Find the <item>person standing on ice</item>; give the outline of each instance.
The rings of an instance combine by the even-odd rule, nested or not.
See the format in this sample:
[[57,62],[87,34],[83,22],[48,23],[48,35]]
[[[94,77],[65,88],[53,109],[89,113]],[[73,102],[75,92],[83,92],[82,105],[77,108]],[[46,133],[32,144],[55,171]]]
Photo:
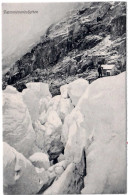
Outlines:
[[102,77],[102,68],[100,64],[98,67],[98,71],[99,75],[98,78]]

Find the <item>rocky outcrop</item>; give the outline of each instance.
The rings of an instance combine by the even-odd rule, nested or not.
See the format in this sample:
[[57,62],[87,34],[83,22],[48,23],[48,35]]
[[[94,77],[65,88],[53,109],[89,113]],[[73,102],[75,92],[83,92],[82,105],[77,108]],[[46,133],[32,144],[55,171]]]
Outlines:
[[32,124],[31,118],[27,107],[23,101],[21,94],[13,87],[9,85],[3,93],[3,140],[12,146],[19,152],[20,152],[26,156],[27,158],[31,154],[35,139],[35,133],[33,129]]
[[[21,91],[26,87],[26,83],[33,82],[47,82],[50,86],[50,90],[53,95],[60,95],[60,86],[68,83],[74,80],[79,77],[85,78],[91,82],[96,79],[97,79],[97,75],[95,73],[97,69],[98,63],[104,64],[108,64],[109,58],[113,55],[114,58],[113,63],[117,69],[114,74],[118,74],[121,72],[126,70],[126,52],[125,48],[126,40],[126,2],[101,2],[99,3],[90,3],[87,7],[87,3],[80,4],[82,7],[72,11],[67,16],[57,23],[50,26],[47,31],[45,35],[41,37],[41,41],[29,52],[19,59],[14,65],[3,77],[3,89],[5,89],[7,85],[12,85]],[[118,46],[117,48],[115,43],[118,38]],[[115,53],[119,57],[115,58]]]
[[53,160],[53,164],[56,160],[57,162],[57,159],[62,152],[63,155],[64,151],[64,147],[63,143],[59,140],[53,140],[50,145],[50,147],[47,152],[48,152],[49,158],[51,160]]
[[122,36],[125,32],[126,34],[126,15],[123,15],[119,16],[113,19],[111,23],[112,23],[111,31],[114,37],[115,36]]

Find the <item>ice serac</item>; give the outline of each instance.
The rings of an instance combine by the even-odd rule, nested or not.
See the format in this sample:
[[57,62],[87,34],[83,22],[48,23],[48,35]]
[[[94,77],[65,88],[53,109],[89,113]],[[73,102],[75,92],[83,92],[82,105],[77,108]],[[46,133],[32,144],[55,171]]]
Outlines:
[[39,103],[40,107],[40,112],[39,110],[40,115],[38,120],[34,123],[34,128],[36,135],[36,144],[44,153],[48,152],[51,160],[52,159],[57,158],[63,150],[63,145],[61,141],[60,140],[61,135],[61,131],[66,115],[68,115],[71,111],[73,108],[70,98],[64,98],[60,96],[62,95],[59,95],[52,98],[48,97],[46,98],[42,98]]
[[60,88],[61,96],[64,98],[68,98],[68,85],[66,84],[67,85],[62,85]]
[[60,88],[61,94],[63,98],[67,98],[69,96],[71,100],[73,105],[76,106],[77,103],[79,99],[83,94],[86,90],[89,84],[88,81],[84,80],[86,79],[79,78],[81,79],[78,79],[72,82],[67,85],[65,85]]
[[43,186],[48,186],[50,181],[54,179],[54,176],[49,176],[48,172],[47,172],[43,170],[37,171],[35,167],[31,164],[31,162],[24,157],[21,153],[17,152],[14,148],[10,146],[6,143],[4,141],[3,148],[4,149],[3,156],[4,154],[3,162],[4,176],[3,180],[4,186],[4,193],[9,195],[16,194],[37,194]]
[[31,157],[30,155],[29,159],[35,167],[42,168],[44,168],[46,171],[50,166],[50,164],[49,159],[47,154],[39,152],[36,153],[34,153]]
[[3,140],[9,144],[13,147],[18,151],[25,155],[27,158],[31,153],[31,152],[35,138],[35,133],[33,129],[31,120],[27,107],[23,101],[22,98],[21,93],[20,93],[14,89],[16,88],[14,88],[10,86],[9,85],[3,93]]
[[48,110],[52,110],[56,111],[62,121],[64,121],[65,118],[67,114],[69,114],[73,108],[73,105],[70,98],[64,98],[63,96],[59,95],[58,95],[54,97],[50,100],[49,105],[49,106]]
[[39,83],[30,83],[26,84],[27,88],[28,89],[24,89],[22,93],[23,99],[28,108],[32,121],[36,121],[38,119],[40,110],[40,105],[39,103],[41,99],[42,98],[44,97],[45,99],[48,95],[48,97],[51,97],[51,93],[50,95],[48,84],[44,83],[37,82]]
[[79,162],[81,158],[82,152],[85,146],[86,135],[85,132],[85,127],[81,125],[85,124],[84,123],[84,118],[80,111],[78,109],[74,109],[70,115],[66,118],[65,123],[67,123],[68,124],[64,124],[62,131],[62,142],[66,143],[65,148],[64,154],[65,158],[69,160],[71,162],[79,163]]
[[67,167],[68,165],[68,161],[64,160],[60,162],[55,164],[56,165],[51,166],[48,170],[50,175],[56,175],[57,180],[59,177],[64,171]]
[[91,84],[80,99],[77,105],[65,121],[64,127],[65,125],[66,132],[63,131],[63,138],[66,142],[64,156],[70,161],[78,161],[78,155],[82,147],[85,147],[86,155],[86,162],[87,174],[85,178],[85,186],[82,192],[83,194],[102,193],[126,193],[126,108],[125,101],[126,103],[125,94],[125,72],[113,77],[99,79]]
[[[88,119],[86,127],[89,131],[93,132],[90,138],[91,139],[91,143],[87,150],[87,171],[88,173],[86,178],[85,176],[85,187],[82,191],[82,193],[126,193],[126,107],[125,102],[126,104],[125,93],[126,88],[125,81],[125,72],[119,75],[114,77],[100,79],[91,85],[88,91],[88,96],[83,96],[80,101],[78,106],[81,108],[82,113],[89,113],[86,117]],[[88,103],[84,106],[82,106],[85,101]],[[100,178],[99,175],[99,169],[100,171]],[[91,116],[91,119],[88,118]]]
[[[44,193],[44,195],[57,194],[80,194],[81,189],[84,187],[84,181],[83,179],[86,173],[86,162],[84,149],[81,156],[80,162],[76,164],[74,163],[70,163],[65,170],[58,179],[52,185],[52,186],[47,189]],[[66,162],[67,161],[63,161],[59,163],[57,163],[64,166],[64,162]],[[59,170],[60,172],[60,169]]]
[[6,93],[10,93],[14,94],[18,93],[17,89],[12,86],[8,85],[6,88]]

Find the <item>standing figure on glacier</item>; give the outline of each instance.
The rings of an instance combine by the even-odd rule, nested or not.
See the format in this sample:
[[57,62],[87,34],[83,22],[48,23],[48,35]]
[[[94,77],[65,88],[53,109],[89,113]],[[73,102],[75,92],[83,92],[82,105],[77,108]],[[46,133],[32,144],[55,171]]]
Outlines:
[[99,75],[98,78],[102,77],[102,68],[100,64],[98,67],[98,71]]

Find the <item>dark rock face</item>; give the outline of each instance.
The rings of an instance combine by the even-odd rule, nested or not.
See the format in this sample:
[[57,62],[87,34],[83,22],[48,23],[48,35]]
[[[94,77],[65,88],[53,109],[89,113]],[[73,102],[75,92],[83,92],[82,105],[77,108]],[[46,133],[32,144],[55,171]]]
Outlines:
[[115,17],[112,21],[111,33],[115,36],[117,35],[118,36],[122,36],[126,31],[126,15],[121,15],[123,16],[120,16],[116,18]]
[[74,182],[70,183],[69,192],[68,190],[67,194],[80,194],[82,189],[84,188],[84,178],[86,175],[86,160],[85,151],[83,150],[81,161],[77,164],[75,165],[74,176]]
[[17,83],[13,86],[16,87],[19,92],[22,92],[24,88],[25,90],[27,88],[25,84],[23,83]]
[[[49,83],[52,95],[59,95],[59,87],[64,84],[74,80],[79,77],[82,77],[88,79],[88,75],[91,78],[89,70],[92,70],[93,73],[96,70],[99,62],[102,64],[110,64],[110,60],[111,56],[118,55],[118,59],[113,60],[113,64],[115,64],[119,72],[124,71],[126,66],[126,50],[125,52],[126,44],[126,2],[98,2],[94,2],[87,6],[84,3],[82,8],[75,10],[66,17],[56,24],[51,25],[47,30],[46,35],[41,36],[41,41],[28,53],[27,53],[17,61],[14,65],[3,77],[3,89],[5,89],[7,85],[12,85],[21,91],[26,87],[24,85],[29,82],[45,82]],[[109,46],[105,41],[107,38],[111,42]]]
[[52,141],[51,144],[51,146],[48,151],[47,150],[49,157],[50,162],[51,160],[56,161],[60,154],[63,153],[64,153],[64,146],[62,142],[58,140],[54,141]]

